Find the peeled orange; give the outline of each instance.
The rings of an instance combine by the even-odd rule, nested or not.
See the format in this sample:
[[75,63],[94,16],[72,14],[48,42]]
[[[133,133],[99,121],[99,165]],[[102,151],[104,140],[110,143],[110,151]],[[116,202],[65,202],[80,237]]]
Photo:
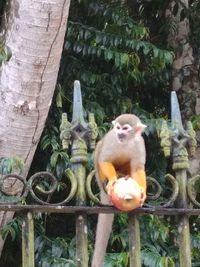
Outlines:
[[123,211],[128,211],[132,210],[141,206],[141,202],[142,192],[140,185],[133,179],[131,178],[124,177],[120,178],[114,183],[112,191],[110,195],[111,196],[111,200],[114,205],[114,206]]

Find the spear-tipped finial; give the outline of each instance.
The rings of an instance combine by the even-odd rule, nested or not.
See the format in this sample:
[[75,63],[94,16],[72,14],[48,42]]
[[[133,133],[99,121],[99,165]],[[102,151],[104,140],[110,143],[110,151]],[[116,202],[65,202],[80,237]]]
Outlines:
[[80,82],[77,80],[75,80],[74,83],[74,87],[73,104],[73,108],[72,123],[78,123],[78,122],[84,127],[88,126],[84,119],[83,112],[82,98]]
[[176,128],[181,131],[183,130],[183,126],[182,121],[180,109],[178,101],[177,95],[175,91],[172,91],[171,94],[171,117],[172,125],[175,129]]

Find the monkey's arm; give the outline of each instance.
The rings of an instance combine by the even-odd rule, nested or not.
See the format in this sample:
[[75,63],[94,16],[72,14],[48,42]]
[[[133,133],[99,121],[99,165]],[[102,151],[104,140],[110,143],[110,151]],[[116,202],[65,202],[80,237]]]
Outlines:
[[95,151],[95,155],[94,159],[95,165],[96,172],[97,170],[99,180],[103,183],[106,180],[110,181],[111,180],[116,180],[117,178],[117,174],[114,166],[111,159],[109,158],[113,155],[109,155],[108,151],[106,150],[112,150],[112,147],[109,148],[109,144],[107,140],[108,139],[112,138],[113,137],[109,137],[110,131],[103,139],[98,142]]
[[138,169],[131,172],[131,176],[144,190],[146,193],[146,177],[145,170],[142,168],[138,168]]
[[141,200],[141,204],[142,206],[146,198],[146,192],[147,188],[146,181],[146,176],[145,172],[143,168],[138,168],[137,170],[133,171],[131,171],[131,177],[140,185],[142,193]]
[[113,189],[114,182],[115,182],[117,178],[117,174],[114,165],[110,162],[102,162],[98,164],[98,169],[99,177],[102,183],[105,181],[109,181],[108,182],[106,186],[107,194],[110,195]]
[[117,174],[113,164],[110,162],[102,162],[98,164],[99,173],[101,181],[104,182],[105,180],[112,181],[110,180],[115,181],[117,178]]

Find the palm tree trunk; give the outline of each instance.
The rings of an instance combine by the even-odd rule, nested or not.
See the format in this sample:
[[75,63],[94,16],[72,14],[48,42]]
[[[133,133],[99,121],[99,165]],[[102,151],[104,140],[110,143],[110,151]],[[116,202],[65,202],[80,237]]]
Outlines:
[[[8,25],[6,25],[7,30],[5,40],[5,44],[11,51],[12,55],[10,59],[2,65],[0,81],[0,157],[20,157],[25,163],[24,175],[27,174],[30,166],[48,114],[52,99],[56,83],[59,67],[69,10],[70,0],[56,0],[52,1],[44,0],[12,0],[10,8]],[[12,218],[13,213],[0,212],[0,227],[3,227],[6,222]],[[0,255],[3,247],[3,242],[1,239],[0,246]]]
[[[173,63],[172,72],[172,90],[175,90],[177,92],[180,102],[183,121],[189,120],[193,116],[200,114],[200,84],[198,74],[198,67],[193,56],[193,49],[190,42],[190,22],[188,16],[189,0],[180,0],[178,1],[171,1],[167,10],[166,15],[167,19],[174,25],[172,30],[168,37],[168,43],[173,49],[175,53],[175,58]],[[195,175],[200,172],[200,131],[197,131],[197,136],[198,146],[196,152],[194,156],[190,161],[190,172],[191,176]]]

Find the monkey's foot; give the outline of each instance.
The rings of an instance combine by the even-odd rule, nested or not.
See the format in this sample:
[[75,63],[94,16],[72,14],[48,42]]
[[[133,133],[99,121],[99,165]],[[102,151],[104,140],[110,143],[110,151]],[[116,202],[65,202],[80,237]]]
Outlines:
[[141,208],[143,206],[146,199],[146,194],[142,188],[141,190],[141,197],[140,202]]

